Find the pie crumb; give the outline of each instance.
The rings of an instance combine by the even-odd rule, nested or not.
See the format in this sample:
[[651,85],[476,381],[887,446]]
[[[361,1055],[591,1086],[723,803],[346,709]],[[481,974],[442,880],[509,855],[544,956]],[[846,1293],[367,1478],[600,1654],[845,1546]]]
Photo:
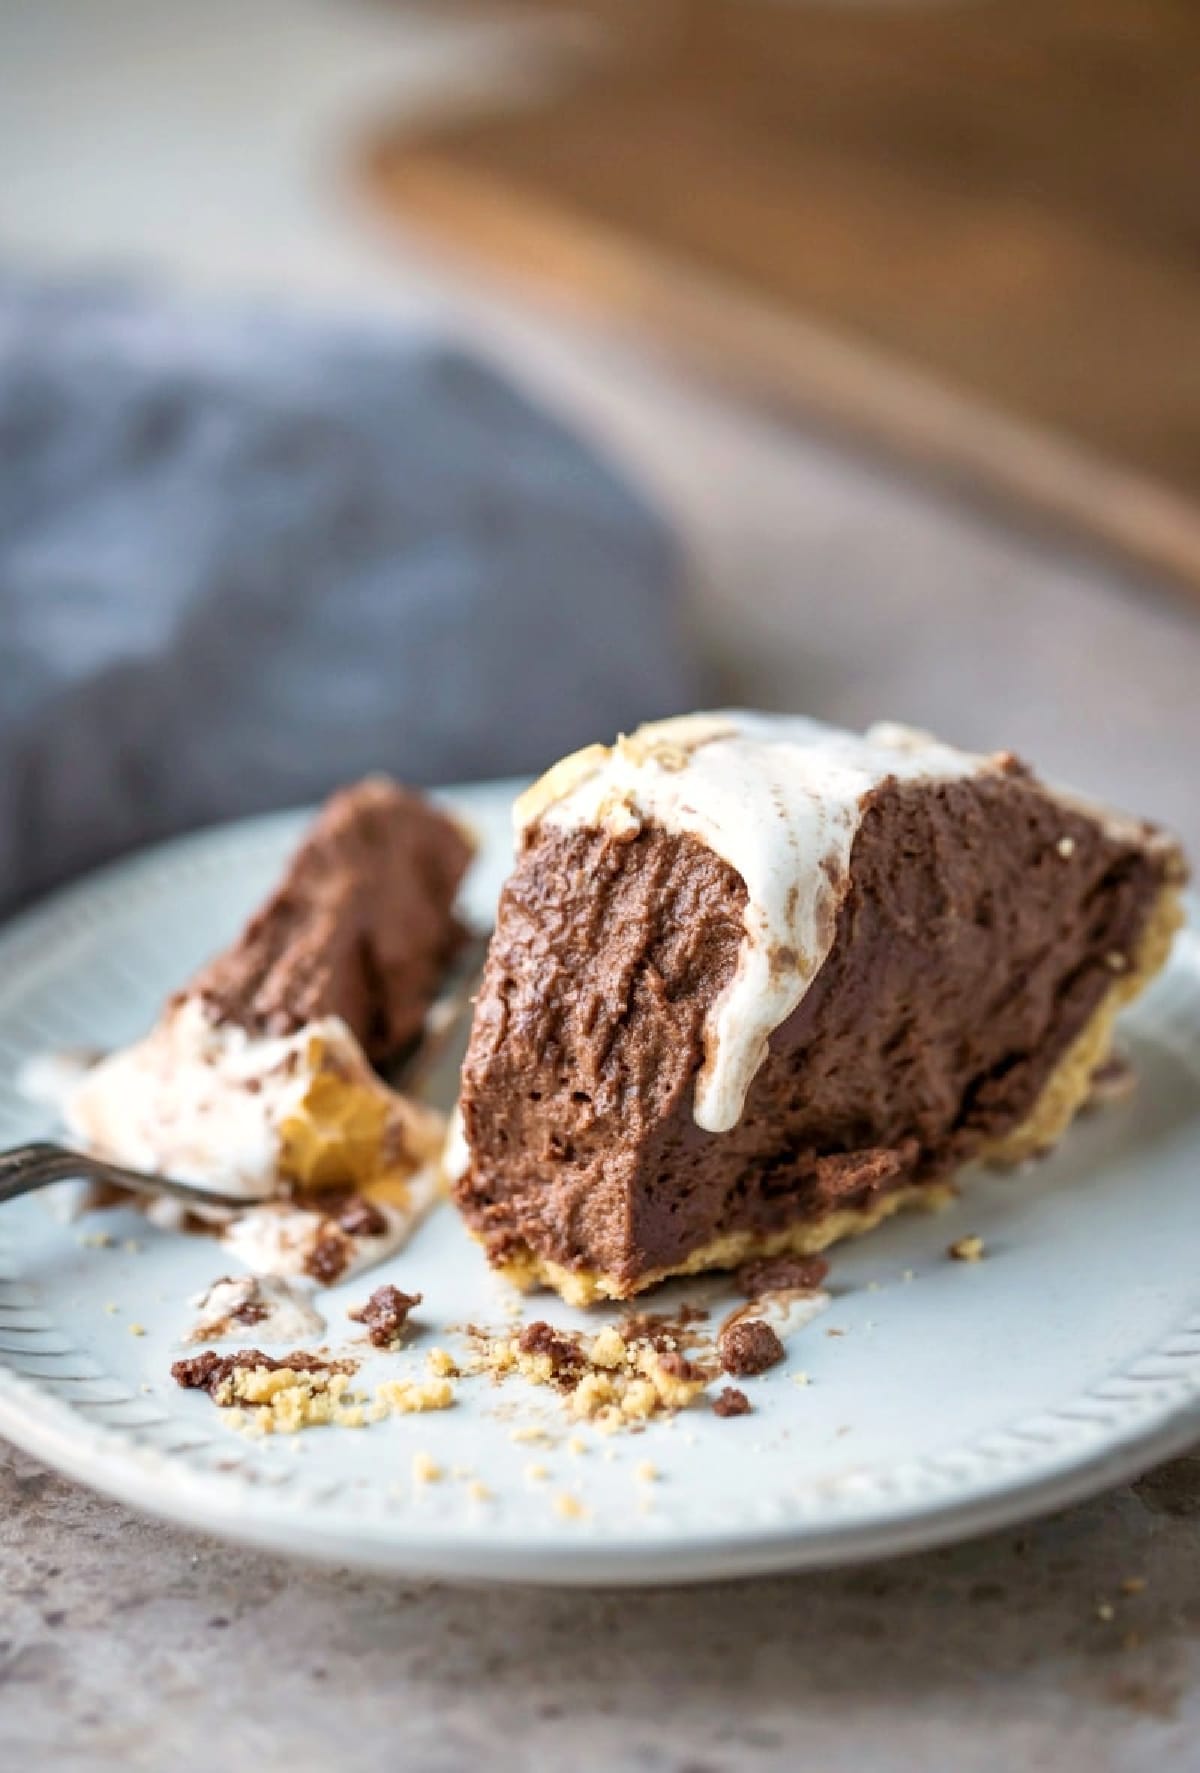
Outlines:
[[426,1380],[409,1380],[403,1379],[386,1381],[376,1386],[375,1400],[388,1411],[397,1414],[418,1413],[449,1408],[454,1400],[453,1388],[445,1377]]
[[948,1247],[948,1255],[955,1260],[967,1262],[979,1262],[986,1252],[983,1238],[976,1234],[970,1234],[957,1240]]

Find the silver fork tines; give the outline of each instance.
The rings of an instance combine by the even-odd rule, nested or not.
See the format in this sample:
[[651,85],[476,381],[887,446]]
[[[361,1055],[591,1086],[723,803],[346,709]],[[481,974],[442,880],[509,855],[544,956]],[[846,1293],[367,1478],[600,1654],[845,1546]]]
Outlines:
[[35,1142],[0,1152],[0,1204],[58,1182],[81,1179],[149,1196],[166,1196],[188,1205],[230,1210],[244,1208],[247,1202],[242,1198],[191,1186],[160,1176],[133,1170],[48,1142]]

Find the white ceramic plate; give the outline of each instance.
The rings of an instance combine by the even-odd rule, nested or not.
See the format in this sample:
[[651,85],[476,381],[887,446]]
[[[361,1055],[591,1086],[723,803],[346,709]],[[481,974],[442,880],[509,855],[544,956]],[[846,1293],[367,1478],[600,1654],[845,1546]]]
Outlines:
[[[256,1545],[398,1573],[565,1583],[674,1581],[839,1562],[947,1541],[1057,1507],[1114,1483],[1200,1437],[1200,941],[1192,926],[1165,977],[1125,1024],[1141,1082],[1132,1101],[1082,1121],[1053,1159],[1017,1176],[971,1178],[960,1203],[942,1216],[906,1218],[834,1254],[832,1306],[790,1342],[788,1366],[749,1384],[754,1413],[724,1422],[703,1409],[611,1439],[566,1423],[551,1393],[465,1380],[454,1409],[353,1430],[326,1429],[260,1442],[235,1434],[204,1396],[179,1392],[167,1374],[188,1316],[184,1301],[228,1265],[207,1239],[156,1233],[130,1210],[64,1226],[35,1198],[0,1209],[0,1432],[62,1470],[139,1507]],[[0,1142],[50,1131],[46,1114],[21,1099],[12,1082],[18,1065],[34,1051],[126,1041],[148,1025],[165,993],[224,940],[271,884],[302,823],[292,816],[254,821],[165,846],[60,895],[0,935]],[[378,1275],[424,1292],[427,1328],[408,1355],[377,1358],[418,1371],[431,1344],[456,1345],[449,1324],[505,1322],[503,1292],[447,1206]],[[486,838],[467,896],[475,918],[487,919],[508,860],[508,785],[449,792]],[[324,1295],[332,1345],[355,1336],[344,1310],[370,1290],[359,1280]],[[664,1302],[693,1298],[720,1309],[732,1296],[725,1281],[673,1285]],[[947,1244],[968,1231],[983,1235],[988,1255],[976,1265],[947,1260]],[[428,1452],[447,1474],[437,1484],[412,1481],[413,1452]],[[584,1317],[541,1297],[524,1312],[582,1325]],[[512,1439],[514,1426],[541,1422],[550,1438],[543,1446]],[[587,1513],[564,1517],[553,1502],[572,1493]],[[103,1249],[82,1240],[101,1227],[115,1240]],[[492,1493],[473,1501],[468,1472]],[[637,1470],[648,1461],[661,1475],[651,1484]]]

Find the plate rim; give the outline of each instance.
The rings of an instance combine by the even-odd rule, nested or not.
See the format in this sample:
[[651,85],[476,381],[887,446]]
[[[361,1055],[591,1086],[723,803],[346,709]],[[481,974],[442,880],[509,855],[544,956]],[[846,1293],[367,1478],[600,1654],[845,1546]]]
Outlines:
[[[888,1518],[822,1526],[815,1531],[796,1524],[670,1546],[632,1539],[533,1540],[493,1544],[480,1535],[422,1530],[410,1537],[371,1531],[335,1513],[332,1528],[317,1529],[300,1504],[284,1505],[267,1489],[248,1506],[243,1486],[141,1449],[133,1453],[115,1431],[72,1421],[70,1429],[37,1421],[37,1408],[21,1409],[21,1392],[27,1389],[37,1403],[48,1401],[36,1385],[4,1369],[0,1374],[0,1432],[26,1453],[87,1488],[168,1523],[326,1568],[341,1567],[400,1579],[428,1579],[459,1586],[496,1584],[551,1588],[676,1586],[843,1567],[925,1551],[1010,1528],[1083,1502],[1140,1476],[1152,1466],[1186,1451],[1200,1436],[1200,1397],[1178,1407],[1150,1433],[1135,1428],[1056,1474],[1010,1484],[948,1504],[935,1497]],[[119,1450],[110,1458],[103,1443],[112,1439]],[[159,1463],[172,1482],[160,1483]]]
[[[1080,1445],[1061,1449],[1053,1468],[1021,1472],[1001,1456],[991,1472],[970,1441],[940,1457],[981,1467],[948,1493],[935,1484],[896,1497],[890,1509],[829,1511],[813,1520],[800,1515],[769,1525],[742,1523],[724,1533],[690,1529],[679,1539],[611,1533],[567,1539],[551,1533],[494,1540],[460,1520],[451,1531],[429,1521],[384,1514],[372,1520],[327,1507],[317,1521],[302,1497],[274,1495],[269,1484],[199,1467],[86,1417],[39,1382],[15,1371],[0,1348],[0,1434],[59,1472],[132,1507],[189,1528],[314,1562],[452,1582],[517,1582],[542,1586],[683,1583],[841,1565],[912,1552],[1005,1528],[1087,1499],[1186,1449],[1200,1437],[1200,1292],[1189,1316],[1129,1364],[1159,1361],[1175,1371],[1146,1375],[1158,1394],[1123,1401],[1085,1390],[1040,1418],[1075,1420],[1086,1429]],[[175,869],[222,865],[239,849],[282,844],[311,811],[303,807],[235,820],[166,840],[106,864],[28,907],[0,928],[0,976],[32,963],[47,938],[92,922],[118,892],[125,905],[131,885],[158,892]],[[519,778],[430,789],[447,802],[499,803],[520,789]],[[1188,894],[1189,927],[1182,935],[1183,971],[1193,975],[1200,1001],[1200,918],[1195,897]],[[997,1443],[1022,1429],[1016,1423],[982,1438]],[[1137,1383],[1124,1369],[1099,1383]]]

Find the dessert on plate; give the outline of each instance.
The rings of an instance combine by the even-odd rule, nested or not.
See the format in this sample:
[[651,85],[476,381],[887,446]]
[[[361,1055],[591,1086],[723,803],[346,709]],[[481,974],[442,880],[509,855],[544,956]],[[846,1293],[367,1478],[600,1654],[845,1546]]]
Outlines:
[[436,1190],[443,1125],[440,1115],[390,1089],[376,1070],[415,1040],[464,933],[453,912],[456,892],[472,853],[461,827],[420,796],[384,779],[371,779],[332,796],[298,850],[280,884],[239,938],[171,999],[146,1037],[96,1064],[70,1094],[64,1112],[73,1137],[109,1160],[239,1196],[249,1207],[224,1233],[228,1246],[251,1267],[331,1282],[393,1248]]
[[466,1060],[453,1162],[458,1206],[495,1265],[519,1284],[547,1283],[573,1302],[629,1297],[669,1275],[732,1267],[752,1257],[815,1252],[906,1207],[944,1200],[955,1172],[971,1159],[1011,1163],[1049,1149],[1063,1133],[1109,1060],[1115,1015],[1164,964],[1179,917],[1184,858],[1165,834],[1042,783],[1012,755],[971,756],[911,730],[884,724],[859,737],[804,719],[733,712],[669,720],[561,761],[516,804],[518,859],[503,894]]

